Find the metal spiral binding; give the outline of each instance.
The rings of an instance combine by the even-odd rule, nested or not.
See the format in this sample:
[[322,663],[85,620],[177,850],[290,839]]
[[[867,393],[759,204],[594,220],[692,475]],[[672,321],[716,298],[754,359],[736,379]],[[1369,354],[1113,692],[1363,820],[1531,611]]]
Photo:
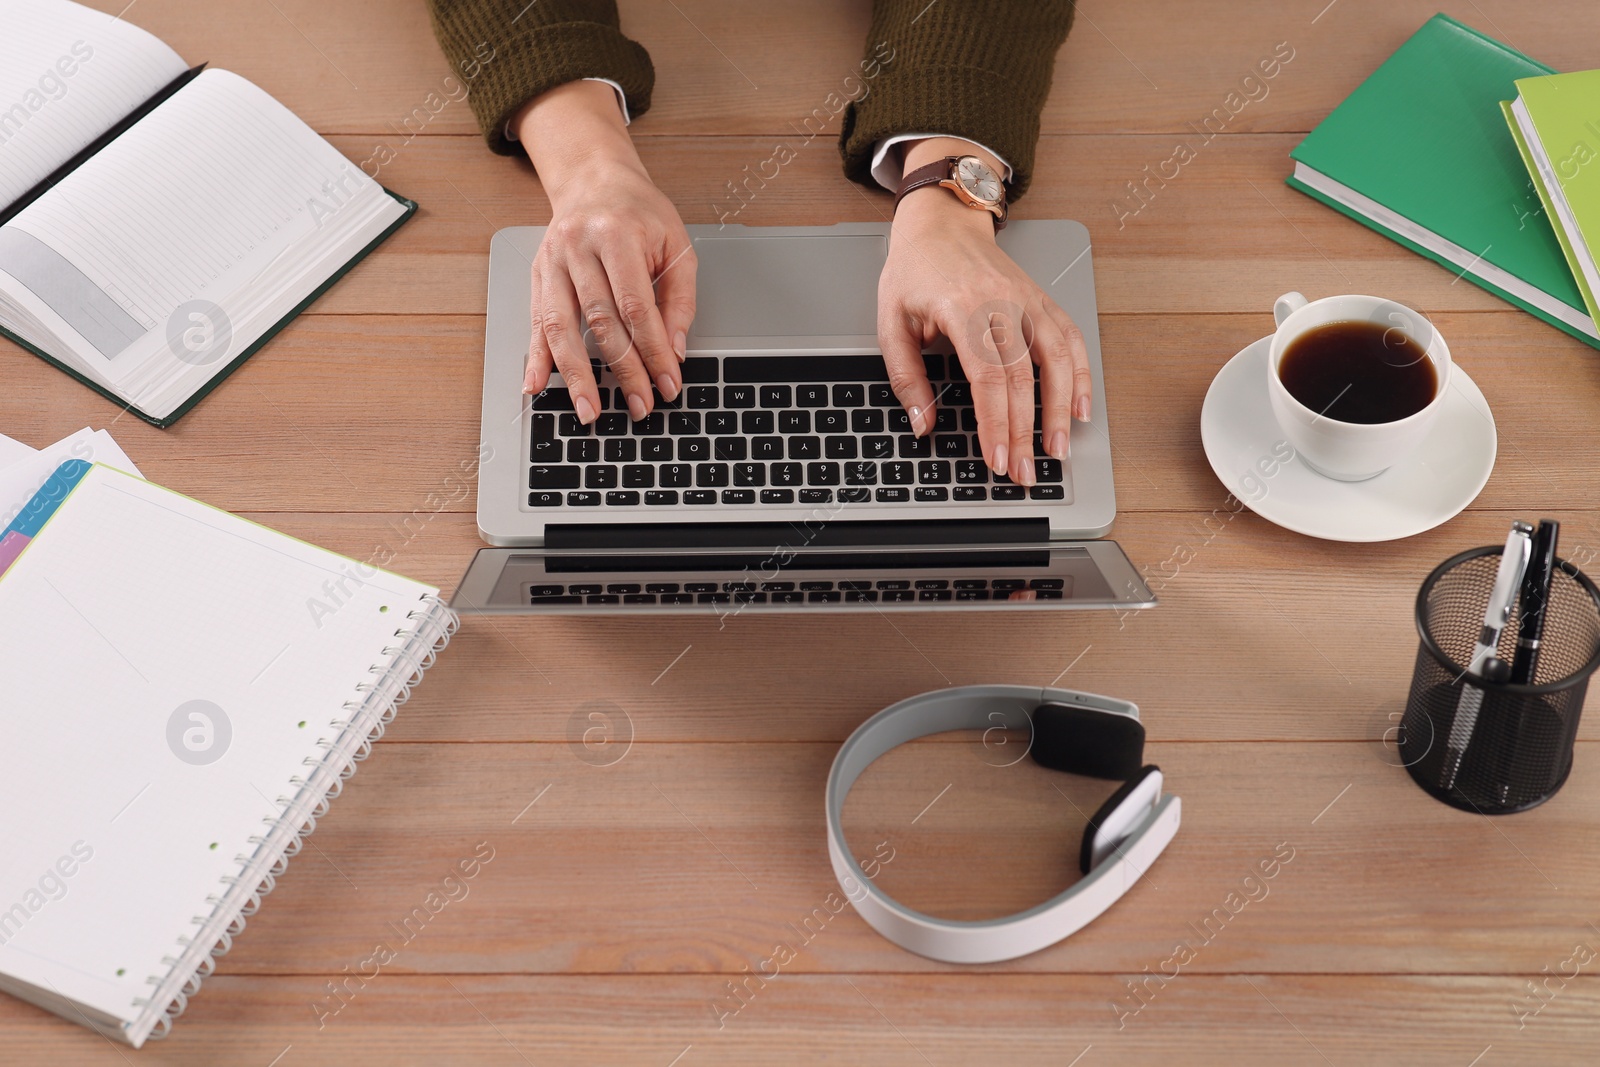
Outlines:
[[[323,772],[322,795],[306,811],[272,863],[249,888],[225,927],[216,934],[209,946],[202,946],[198,937],[178,937],[186,952],[180,957],[164,957],[162,962],[170,967],[167,976],[149,976],[145,982],[159,991],[197,950],[200,954],[180,987],[172,991],[147,1040],[160,1040],[169,1034],[173,1023],[215,969],[215,958],[225,955],[279,878],[342,791],[344,783],[368,756],[412,691],[459,628],[460,618],[435,594],[419,598],[423,606],[404,615],[413,628],[396,628],[393,636],[401,641],[380,651],[390,661],[367,669],[377,678],[355,685],[358,697],[342,704],[343,717],[328,722],[335,739],[320,738],[314,743],[326,753],[323,758],[308,757],[302,764],[310,769],[306,775],[294,775],[289,781],[298,794],[314,787]],[[219,879],[229,889],[205,898],[213,909],[211,916],[196,916],[190,921],[204,931],[234,892],[244,888],[243,874],[255,857],[237,854],[242,873]],[[262,818],[269,831],[246,839],[261,850],[283,835],[284,821],[299,802],[299,796],[276,798],[283,809],[279,816]],[[365,729],[353,751],[345,751],[347,732],[365,720]],[[151,998],[136,998],[133,1005],[146,1008],[153,1002]],[[369,712],[375,698],[383,701],[375,716]]]

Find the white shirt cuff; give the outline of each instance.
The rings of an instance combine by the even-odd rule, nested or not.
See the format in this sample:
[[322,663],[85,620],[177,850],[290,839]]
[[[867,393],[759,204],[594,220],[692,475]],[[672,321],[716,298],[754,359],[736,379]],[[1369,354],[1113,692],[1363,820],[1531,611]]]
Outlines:
[[[891,151],[893,147],[903,142],[925,139],[931,137],[945,137],[950,135],[931,133],[906,133],[892,136],[877,143],[874,148],[871,164],[871,174],[879,185],[892,192],[897,191],[903,175],[903,169],[898,154]],[[966,143],[982,149],[997,159],[1004,169],[1003,180],[1008,183],[1012,180],[1013,172],[1011,166],[1005,159],[988,147],[972,141],[958,138]]]
[[[589,77],[580,80],[601,82],[610,86],[614,89],[616,97],[625,125],[631,125],[631,119],[623,88],[615,81],[610,79]],[[508,120],[505,129],[505,136],[508,141],[518,142],[517,132],[512,128],[512,122]]]

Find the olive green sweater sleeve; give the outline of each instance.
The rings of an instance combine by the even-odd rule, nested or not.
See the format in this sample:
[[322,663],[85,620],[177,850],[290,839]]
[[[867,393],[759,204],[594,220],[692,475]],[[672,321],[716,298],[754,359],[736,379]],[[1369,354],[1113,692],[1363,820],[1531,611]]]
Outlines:
[[1012,165],[1011,199],[1019,197],[1030,183],[1042,108],[1050,90],[1055,55],[1070,29],[1075,10],[1071,0],[875,0],[866,50],[882,67],[867,94],[847,107],[839,142],[848,178],[877,188],[869,170],[875,144],[895,134],[927,132],[959,137],[983,144]]
[[501,154],[517,154],[518,146],[506,137],[506,124],[527,101],[549,89],[582,78],[608,78],[622,86],[631,116],[648,109],[654,80],[653,66],[645,49],[621,33],[615,0],[429,0],[436,36],[447,59],[469,89],[469,101],[490,148]]

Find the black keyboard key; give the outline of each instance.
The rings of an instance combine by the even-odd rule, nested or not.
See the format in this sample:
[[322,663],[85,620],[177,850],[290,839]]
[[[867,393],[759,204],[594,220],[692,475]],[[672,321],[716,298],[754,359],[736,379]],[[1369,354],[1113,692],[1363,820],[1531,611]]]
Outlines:
[[605,493],[605,503],[609,506],[634,506],[640,504],[640,494],[633,490],[614,490]]
[[1036,479],[1038,483],[1058,483],[1062,481],[1063,471],[1061,462],[1051,457],[1036,459],[1035,464]]
[[816,591],[831,590],[835,587],[833,582],[829,580],[811,580],[798,582],[799,589],[803,591]]
[[653,490],[645,493],[645,501],[647,505],[676,505],[679,500],[679,493],[674,490]]
[[773,486],[798,486],[803,484],[804,477],[802,464],[793,462],[771,464],[769,470],[770,481]]
[[704,424],[706,433],[712,435],[723,435],[739,433],[737,413],[729,411],[713,411],[706,414]]
[[644,587],[645,591],[652,594],[673,593],[677,593],[680,588],[679,583],[646,583]]
[[839,499],[842,503],[865,503],[870,501],[872,492],[870,488],[859,486],[841,488],[838,493]]
[[561,442],[557,440],[535,438],[531,440],[530,455],[530,460],[535,463],[543,463],[560,462],[564,454],[564,450]]
[[898,405],[898,401],[889,385],[873,384],[868,387],[868,397],[871,404],[877,407],[889,407]]
[[690,505],[707,505],[714,504],[717,499],[717,493],[713,490],[688,490],[683,495],[684,503]]
[[618,485],[619,471],[616,466],[606,465],[592,465],[585,469],[584,484],[586,488],[595,489],[612,489]]
[[691,484],[692,468],[689,464],[683,463],[662,464],[658,471],[659,484],[665,488],[682,488]]
[[845,602],[871,603],[876,602],[879,598],[879,593],[870,590],[846,591],[844,597]]
[[993,486],[991,494],[993,500],[1020,500],[1025,498],[1026,492],[1023,487],[1011,484]]
[[623,466],[621,484],[626,487],[633,488],[652,488],[655,483],[655,471],[653,466],[641,464]]
[[871,582],[866,581],[841,580],[837,582],[837,587],[842,590],[863,590],[872,588]]
[[828,486],[840,484],[840,466],[837,462],[825,461],[808,463],[806,470],[806,480],[808,485],[817,486]]
[[736,463],[733,470],[733,483],[738,486],[757,487],[765,485],[766,476],[766,468],[764,463]]
[[960,409],[960,424],[962,431],[969,433],[976,433],[980,425],[974,408],[964,407]]
[[845,478],[846,484],[860,486],[868,486],[877,484],[877,463],[870,461],[856,461],[845,464]]
[[715,459],[728,462],[745,460],[747,456],[747,440],[742,437],[719,437],[714,440],[713,454]]
[[991,598],[987,589],[968,590],[957,590],[954,597],[958,601],[985,601]]
[[966,485],[956,487],[953,491],[953,499],[960,501],[975,501],[987,499],[987,487]]
[[839,603],[842,599],[842,594],[836,591],[815,591],[807,594],[807,598],[809,602],[818,603]]
[[958,355],[952,353],[948,358],[949,374],[949,378],[953,381],[967,381],[967,376],[965,370]]
[[567,462],[572,463],[587,463],[598,462],[600,455],[600,444],[598,440],[593,438],[579,438],[567,441]]
[[948,490],[941,486],[918,486],[915,490],[915,500],[925,502],[944,501],[948,499]]
[[951,480],[951,463],[945,460],[925,460],[917,463],[918,481],[925,484],[949,484]]
[[803,384],[796,387],[796,402],[798,406],[803,408],[824,407],[829,401],[827,386],[818,384]]
[[896,406],[886,411],[887,428],[890,432],[899,433],[911,433],[911,424],[909,415],[904,408]]
[[954,458],[960,458],[967,457],[969,453],[968,440],[966,436],[961,434],[938,434],[934,441],[935,454],[941,457]]
[[684,583],[684,591],[691,593],[704,593],[717,591],[719,587],[716,583],[696,582]]
[[751,489],[724,489],[721,495],[722,503],[726,505],[737,504],[753,504],[755,500],[755,491]]
[[883,481],[890,485],[910,485],[914,479],[914,468],[912,463],[905,461],[883,463],[881,469]]
[[765,385],[760,388],[760,403],[763,408],[775,408],[780,409],[792,407],[793,403],[791,387],[786,385]]
[[543,412],[530,415],[530,427],[532,439],[536,441],[552,439],[555,435],[556,416],[547,412]]
[[625,411],[601,413],[594,424],[595,430],[599,436],[610,437],[626,435],[628,431],[629,421],[628,415]]
[[833,404],[838,408],[859,407],[865,403],[865,386],[858,384],[837,384],[832,387]]
[[937,382],[945,377],[944,358],[941,354],[924,353],[925,371],[927,376],[931,382]]
[[579,438],[589,436],[592,432],[591,426],[580,422],[575,414],[568,413],[559,416],[558,423],[560,436],[564,438]]
[[953,592],[946,590],[926,590],[918,593],[918,600],[922,602],[927,602],[950,601],[953,599]]
[[738,409],[753,408],[756,403],[756,391],[754,385],[730,385],[723,388],[723,403],[725,407]]
[[665,417],[660,410],[654,411],[643,419],[631,423],[631,432],[637,436],[659,436],[665,431]]
[[674,594],[663,594],[660,602],[664,605],[681,605],[692,604],[694,599],[692,595],[687,593],[678,593]]
[[607,593],[620,594],[637,593],[641,591],[641,586],[633,583],[611,583],[606,586]]
[[800,504],[818,504],[832,502],[832,490],[824,488],[816,489],[809,488],[798,490]]
[[1061,484],[1037,484],[1029,489],[1030,498],[1034,500],[1064,500],[1064,490]]
[[910,492],[908,488],[901,486],[897,487],[885,487],[876,489],[876,500],[881,503],[898,503],[910,501]]
[[605,461],[609,463],[632,463],[637,459],[638,442],[629,438],[618,439],[614,438],[604,441],[603,452]]
[[901,458],[926,458],[932,456],[932,448],[930,440],[926,437],[919,438],[909,435],[903,435],[898,438],[898,452]]
[[672,439],[664,437],[648,439],[641,442],[641,458],[646,461],[670,461],[674,456],[674,449]]
[[857,443],[855,437],[845,436],[829,436],[825,441],[825,455],[832,459],[853,459],[857,457]]
[[743,411],[740,417],[740,432],[748,435],[773,434],[775,430],[775,417],[771,411],[761,410]]
[[939,403],[953,407],[970,406],[973,402],[970,384],[963,381],[949,383],[939,394]]
[[753,438],[750,443],[751,447],[751,458],[757,460],[773,460],[782,459],[784,454],[783,438],[775,436]]
[[582,604],[583,598],[579,596],[564,596],[535,597],[530,599],[530,604],[539,605],[574,604]]
[[531,410],[536,411],[553,411],[572,412],[572,407],[569,392],[564,388],[548,388],[531,398]]
[[819,437],[813,436],[796,436],[788,439],[787,451],[789,459],[813,459],[820,458],[821,452],[821,441]]
[[794,491],[790,489],[769,489],[760,490],[760,502],[764,504],[790,504],[794,502]]
[[689,357],[680,367],[683,383],[715,383],[718,379],[718,360],[714,357]]
[[1064,579],[1058,578],[1035,578],[1029,581],[1030,588],[1037,590],[1060,590],[1064,588]]
[[570,586],[568,592],[572,594],[585,596],[600,594],[603,588],[597,584],[575,584]]
[[1022,589],[1026,587],[1026,581],[1022,579],[1000,578],[995,578],[990,583],[993,589],[998,592],[1008,592]]
[[760,584],[760,590],[768,592],[787,592],[795,590],[796,587],[794,582],[784,581],[765,581]]
[[697,602],[702,604],[719,603],[725,604],[730,603],[732,598],[730,594],[718,592],[704,593],[697,595]]
[[658,601],[657,597],[649,594],[630,594],[623,596],[623,602],[627,604],[656,604]]
[[729,466],[724,463],[701,463],[696,466],[696,487],[723,487],[729,485]]
[[720,391],[714,386],[691,386],[686,391],[686,406],[691,409],[714,409],[718,407],[720,402]]
[[702,461],[710,458],[710,439],[705,437],[682,437],[677,440],[677,459],[681,461]]
[[787,434],[808,434],[812,431],[811,415],[809,411],[785,411],[779,413],[778,424],[781,432]]
[[882,601],[886,603],[899,602],[911,602],[915,600],[916,595],[913,591],[907,590],[901,591],[886,591],[881,594]]
[[982,484],[988,481],[988,467],[982,460],[972,459],[958,462],[954,465],[955,469],[956,482],[963,484]]
[[668,431],[675,436],[697,435],[701,433],[701,415],[697,412],[670,412],[668,420]]
[[861,453],[864,458],[873,459],[882,459],[891,458],[894,453],[894,439],[886,435],[865,437],[861,442]]
[[530,468],[529,488],[539,490],[576,488],[580,485],[581,469],[575,466],[537,466]]
[[563,595],[565,591],[565,586],[557,584],[551,585],[532,585],[529,590],[530,597],[545,597]]
[[601,499],[600,493],[583,491],[568,492],[567,500],[568,506],[599,506]]
[[[611,406],[611,388],[599,385],[596,390],[599,410],[603,411]],[[619,387],[616,391],[616,407],[620,410],[626,410],[627,404],[625,396]],[[601,373],[596,370],[597,382]]]
[[952,432],[958,429],[958,420],[955,409],[941,405],[936,409],[935,430],[939,432]]
[[843,382],[888,382],[887,369],[880,354],[836,356],[730,356],[723,360],[723,380],[732,383],[820,383]]
[[944,579],[921,579],[914,582],[915,588],[922,590],[933,590],[946,589],[950,587],[949,581]]
[[563,498],[560,492],[541,491],[530,493],[528,501],[530,507],[542,507],[561,506]]
[[823,434],[837,434],[846,432],[848,428],[848,418],[844,411],[836,409],[828,409],[816,412],[815,421],[816,432]]
[[988,588],[988,581],[984,579],[958,579],[952,583],[954,587],[959,590],[984,589]]
[[877,588],[881,590],[903,590],[911,588],[909,580],[899,579],[892,580],[880,580],[875,583]]
[[884,413],[878,409],[864,408],[850,412],[851,430],[857,434],[880,433],[884,430]]
[[802,603],[804,599],[804,594],[797,591],[793,592],[777,592],[772,594],[771,599],[774,604],[785,603],[789,604],[798,603]]

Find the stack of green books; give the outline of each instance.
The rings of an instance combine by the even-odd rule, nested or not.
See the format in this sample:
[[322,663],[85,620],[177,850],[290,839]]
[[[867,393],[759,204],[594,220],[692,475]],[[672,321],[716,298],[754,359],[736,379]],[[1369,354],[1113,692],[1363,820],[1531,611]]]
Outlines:
[[1600,283],[1584,232],[1600,240],[1600,72],[1563,75],[1441,13],[1430,19],[1292,151],[1295,168],[1287,183],[1593,346],[1600,347],[1595,299]]

